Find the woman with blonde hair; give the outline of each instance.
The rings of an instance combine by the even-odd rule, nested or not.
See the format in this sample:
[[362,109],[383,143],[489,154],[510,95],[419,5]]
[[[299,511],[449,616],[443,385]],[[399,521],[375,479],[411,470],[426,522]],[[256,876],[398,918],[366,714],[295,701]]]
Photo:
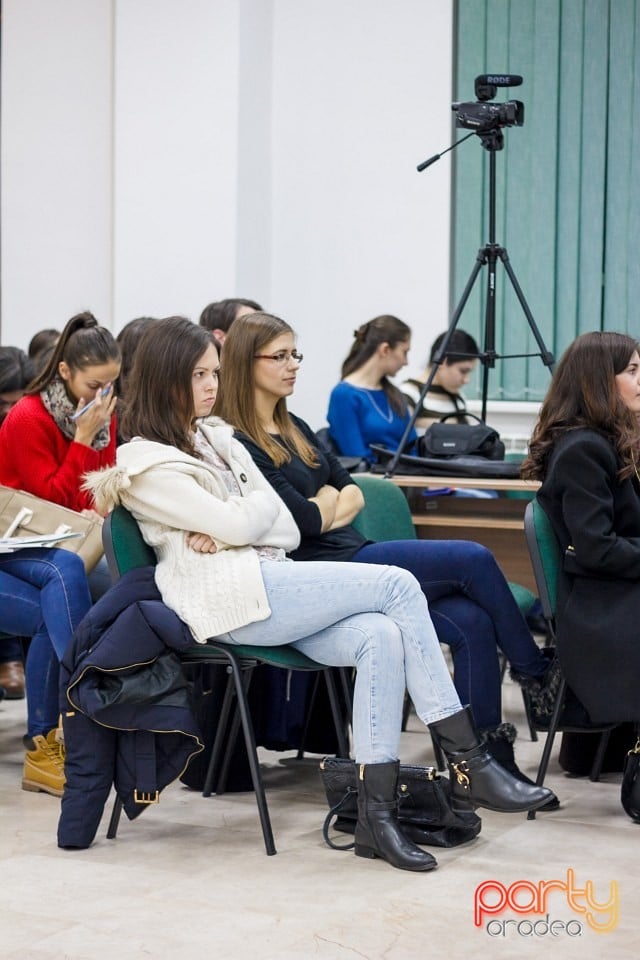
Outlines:
[[294,332],[287,322],[268,314],[256,313],[236,321],[225,342],[220,395],[215,411],[236,427],[236,435],[292,513],[300,532],[301,544],[291,555],[294,560],[325,560],[394,565],[409,571],[417,578],[429,606],[439,640],[451,647],[454,663],[454,682],[462,702],[470,704],[491,755],[515,776],[531,784],[515,763],[513,744],[516,734],[515,726],[501,722],[501,672],[498,654],[499,647],[538,699],[552,702],[555,670],[534,642],[492,553],[479,544],[466,541],[406,540],[369,543],[350,524],[365,504],[360,489],[334,456],[322,450],[315,434],[304,421],[288,412],[287,399],[293,392],[302,357],[297,349]]

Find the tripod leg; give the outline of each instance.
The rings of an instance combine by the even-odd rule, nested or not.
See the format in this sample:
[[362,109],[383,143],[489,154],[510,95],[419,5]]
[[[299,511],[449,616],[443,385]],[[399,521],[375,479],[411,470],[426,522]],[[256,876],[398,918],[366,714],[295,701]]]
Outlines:
[[385,478],[390,478],[394,474],[401,456],[406,446],[408,438],[413,428],[423,401],[430,387],[439,365],[448,347],[449,342],[468,299],[475,282],[482,267],[487,261],[487,246],[479,250],[474,267],[458,304],[455,310],[446,334],[426,381],[423,386],[410,418],[399,442],[398,447],[388,464],[385,474]]
[[530,328],[539,348],[542,361],[549,369],[553,373],[554,365],[554,359],[553,355],[547,348],[542,337],[511,265],[507,251],[504,247],[499,247],[498,252],[500,258],[503,263],[508,277],[528,322]]

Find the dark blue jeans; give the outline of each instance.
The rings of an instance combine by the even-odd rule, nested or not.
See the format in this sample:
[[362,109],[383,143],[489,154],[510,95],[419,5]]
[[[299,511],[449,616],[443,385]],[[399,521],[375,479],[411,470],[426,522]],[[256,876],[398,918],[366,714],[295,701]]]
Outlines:
[[537,647],[513,597],[507,582],[491,552],[480,544],[468,541],[402,540],[366,545],[351,560],[359,562],[397,565],[409,571],[416,577],[426,597],[439,640],[450,647],[454,666],[454,683],[462,703],[471,705],[478,728],[492,728],[501,722],[501,675],[498,650],[502,651],[511,665],[526,676],[541,677],[549,663]]
[[71,552],[54,548],[39,548],[18,551],[11,554],[0,554],[0,629],[6,633],[31,637],[25,665],[28,721],[28,735],[47,734],[59,722],[58,667],[74,630],[92,605],[84,566],[80,558]]

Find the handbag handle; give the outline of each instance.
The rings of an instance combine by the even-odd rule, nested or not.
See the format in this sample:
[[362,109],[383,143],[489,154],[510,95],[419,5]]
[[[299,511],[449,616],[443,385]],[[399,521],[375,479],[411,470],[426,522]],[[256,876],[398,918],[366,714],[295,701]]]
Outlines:
[[443,423],[450,419],[454,418],[458,418],[462,415],[465,417],[469,417],[473,419],[482,425],[487,426],[486,422],[476,415],[472,413],[465,410],[460,410],[462,411],[453,412],[442,416],[438,422]]
[[22,507],[18,512],[9,526],[6,531],[2,534],[3,538],[8,538],[14,535],[15,531],[24,523],[29,523],[33,517],[33,511],[26,507]]
[[355,846],[355,841],[344,845],[336,844],[329,836],[329,830],[332,818],[337,815],[346,802],[355,794],[357,794],[357,790],[352,787],[348,787],[344,795],[329,811],[324,820],[322,830],[323,837],[328,846],[333,849],[345,851],[352,850]]

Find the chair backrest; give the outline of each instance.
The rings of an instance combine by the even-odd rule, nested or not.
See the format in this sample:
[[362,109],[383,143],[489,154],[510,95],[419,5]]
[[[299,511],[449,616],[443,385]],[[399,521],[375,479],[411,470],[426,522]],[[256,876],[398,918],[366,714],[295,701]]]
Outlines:
[[114,582],[125,573],[134,568],[156,564],[156,556],[154,551],[144,540],[137,522],[128,510],[122,506],[117,506],[105,519],[102,532],[103,543],[111,577]]
[[365,474],[353,474],[352,477],[361,489],[365,499],[365,506],[352,523],[361,535],[373,541],[380,542],[391,540],[416,539],[417,537],[408,502],[402,490],[390,480]]
[[543,613],[547,621],[554,621],[557,602],[557,586],[562,566],[561,547],[548,517],[536,497],[527,504],[524,521],[526,538]]

